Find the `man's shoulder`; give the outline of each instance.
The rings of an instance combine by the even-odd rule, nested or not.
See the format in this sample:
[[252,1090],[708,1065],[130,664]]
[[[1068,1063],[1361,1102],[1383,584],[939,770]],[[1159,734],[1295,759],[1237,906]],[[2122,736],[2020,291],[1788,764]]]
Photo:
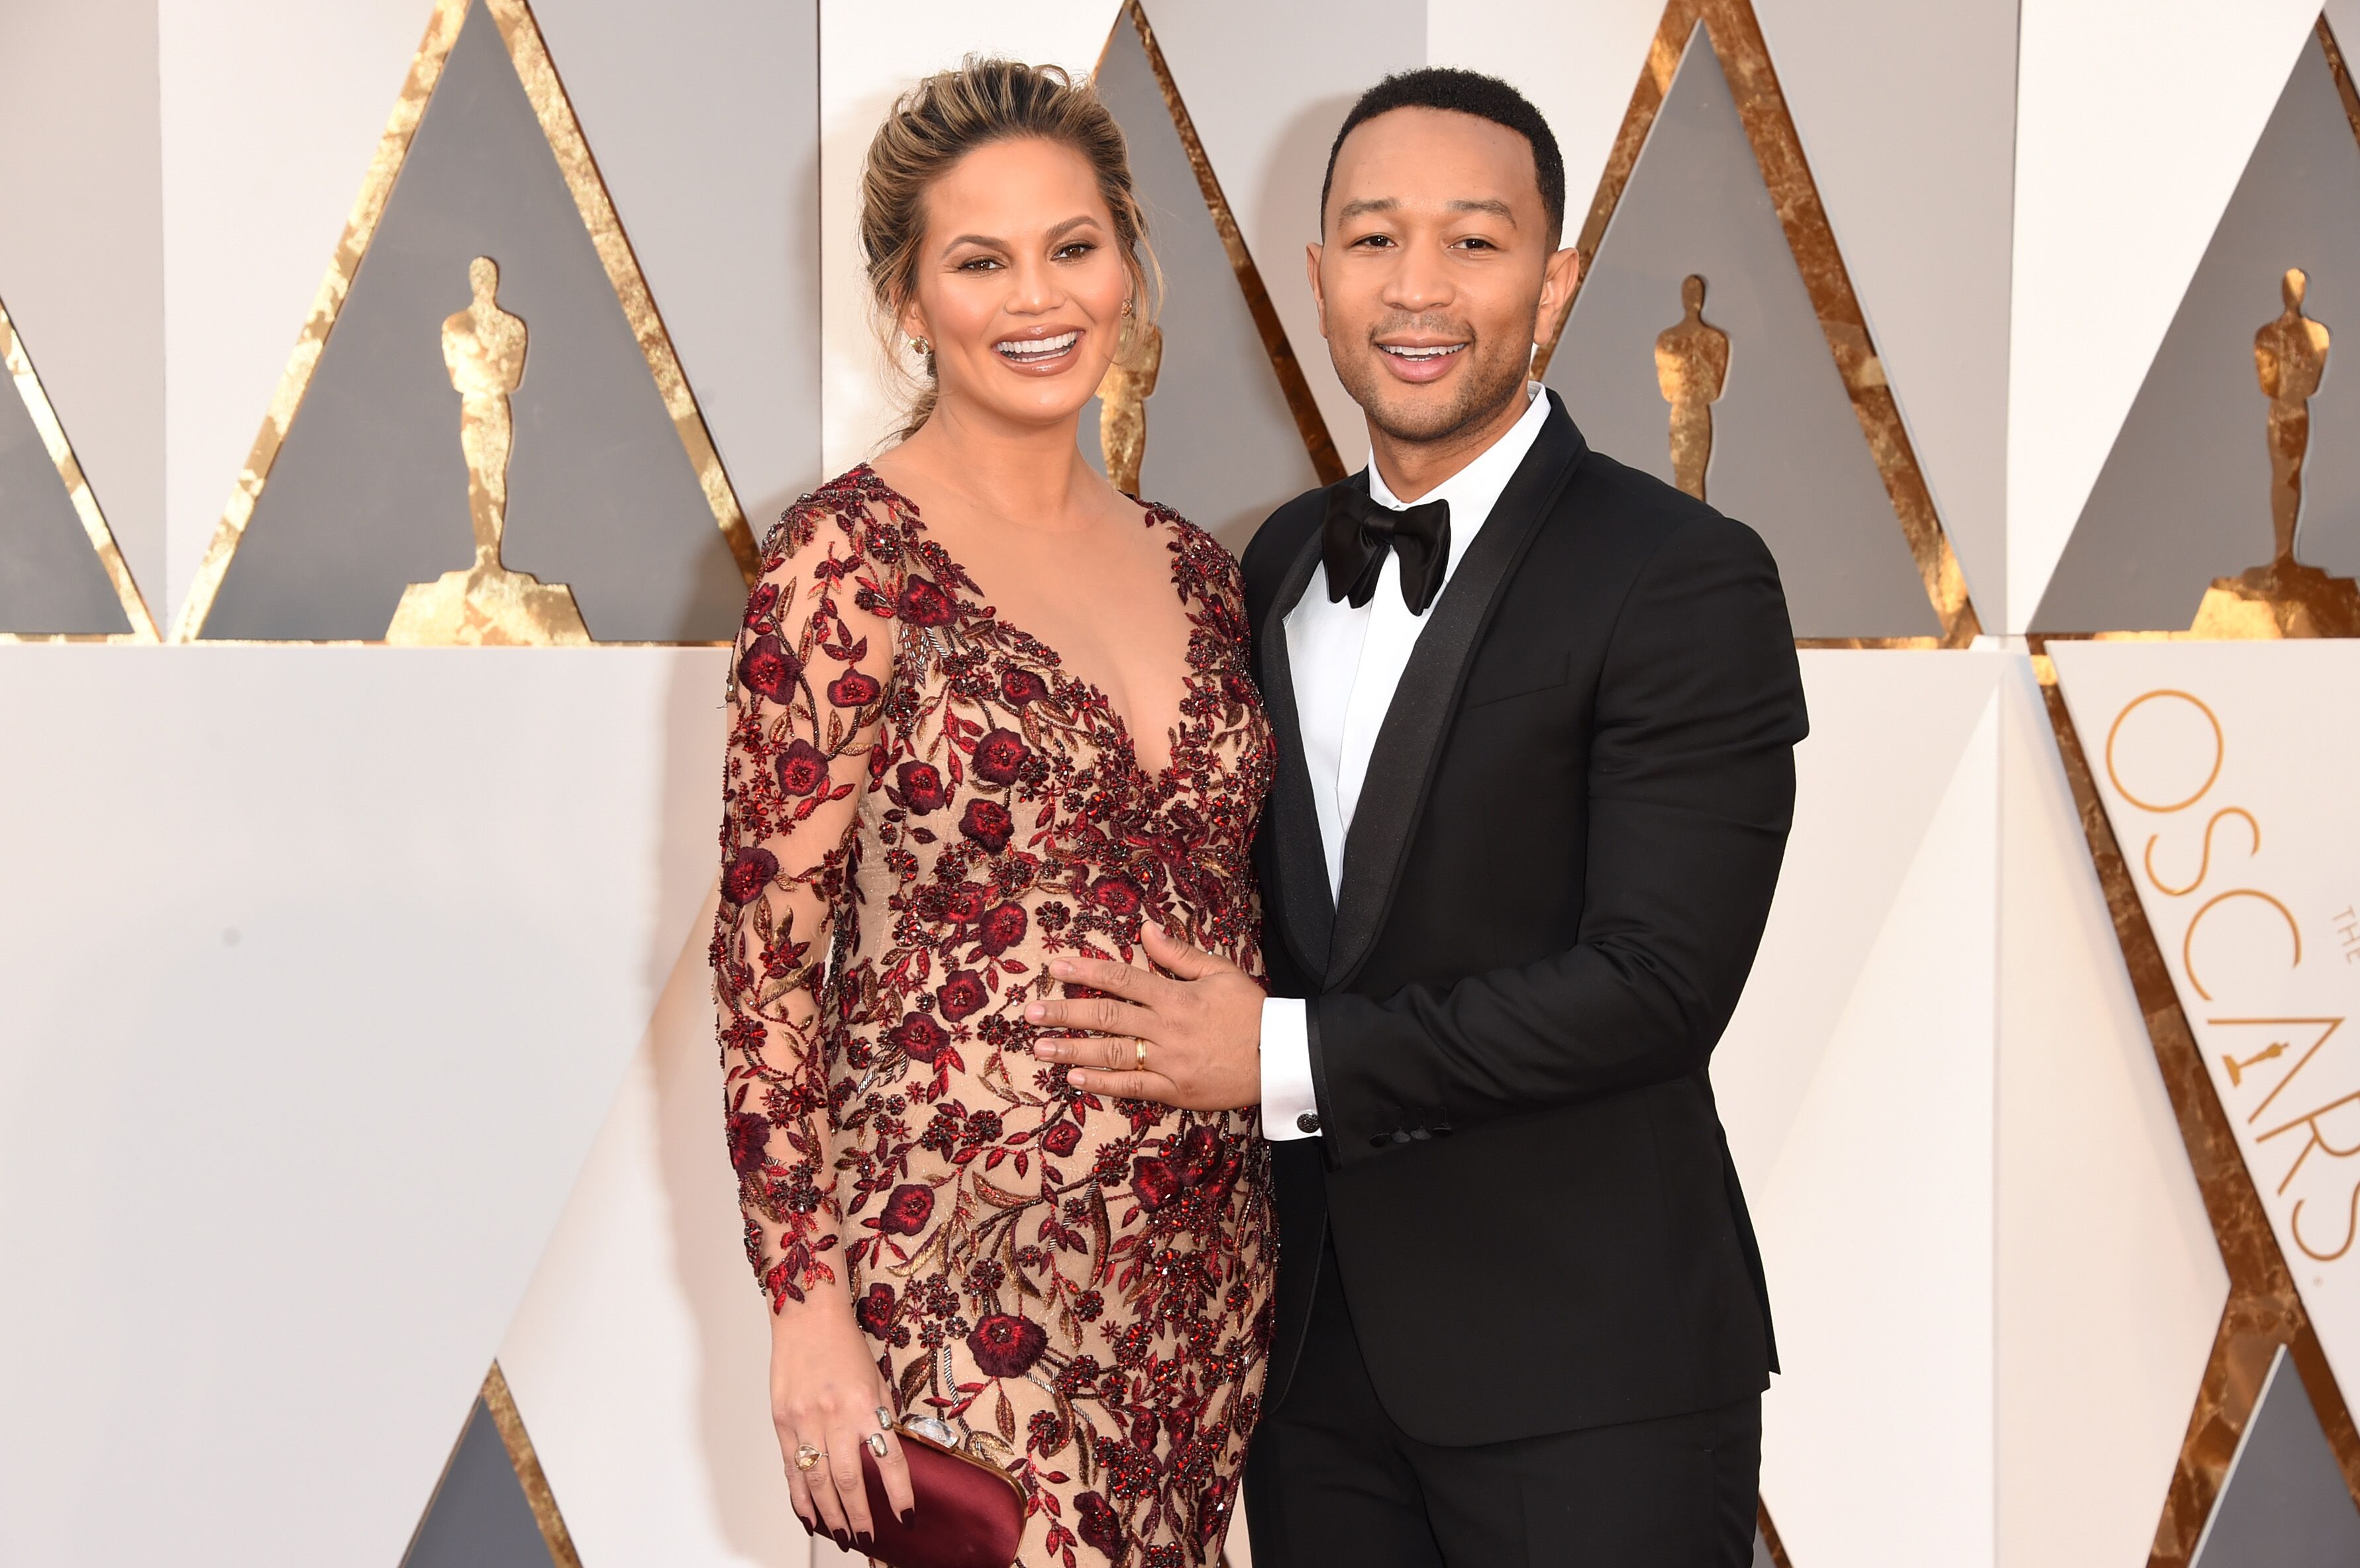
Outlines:
[[1682,552],[1768,557],[1767,548],[1754,529],[1659,478],[1593,449],[1588,452],[1566,493],[1563,505],[1579,515],[1608,518],[1618,539],[1642,561],[1676,539]]
[[1240,561],[1250,586],[1262,585],[1289,566],[1310,536],[1319,528],[1324,521],[1328,486],[1317,486],[1306,491],[1274,509],[1253,536]]

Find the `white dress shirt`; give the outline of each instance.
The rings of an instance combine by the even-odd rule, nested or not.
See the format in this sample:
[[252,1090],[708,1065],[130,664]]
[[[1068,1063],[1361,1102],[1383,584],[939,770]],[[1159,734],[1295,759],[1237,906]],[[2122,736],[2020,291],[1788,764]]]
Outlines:
[[[1329,598],[1324,562],[1315,568],[1300,599],[1284,619],[1304,765],[1308,772],[1331,894],[1338,897],[1347,837],[1380,730],[1425,624],[1425,615],[1410,612],[1402,594],[1398,555],[1388,550],[1373,595],[1362,607]],[[1261,1042],[1262,1126],[1265,1136],[1276,1141],[1317,1135],[1319,1131],[1309,1058],[1306,1004],[1301,998],[1270,998],[1263,1003]],[[1444,589],[1535,440],[1551,408],[1539,383],[1531,383],[1526,412],[1505,434],[1423,498],[1448,502],[1449,545]],[[1376,503],[1398,511],[1409,506],[1392,494],[1372,462],[1369,470],[1370,494]]]

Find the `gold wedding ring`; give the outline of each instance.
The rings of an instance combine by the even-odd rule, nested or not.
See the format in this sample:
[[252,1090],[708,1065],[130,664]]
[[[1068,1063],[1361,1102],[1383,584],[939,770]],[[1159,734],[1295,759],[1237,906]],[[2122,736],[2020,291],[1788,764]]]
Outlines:
[[1135,1071],[1143,1073],[1147,1068],[1148,1046],[1144,1040],[1135,1040]]
[[793,1461],[798,1470],[808,1472],[815,1467],[825,1456],[823,1450],[807,1443],[798,1446],[793,1455]]

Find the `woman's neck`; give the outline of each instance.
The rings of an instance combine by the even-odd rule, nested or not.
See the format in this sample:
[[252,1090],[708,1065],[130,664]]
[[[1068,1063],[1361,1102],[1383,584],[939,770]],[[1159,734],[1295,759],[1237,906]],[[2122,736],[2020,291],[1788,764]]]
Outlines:
[[879,460],[888,467],[899,469],[993,521],[1054,533],[1087,528],[1093,520],[1096,474],[1081,457],[1077,443],[1078,415],[1048,426],[1019,425],[989,418],[951,400],[938,405],[923,428]]

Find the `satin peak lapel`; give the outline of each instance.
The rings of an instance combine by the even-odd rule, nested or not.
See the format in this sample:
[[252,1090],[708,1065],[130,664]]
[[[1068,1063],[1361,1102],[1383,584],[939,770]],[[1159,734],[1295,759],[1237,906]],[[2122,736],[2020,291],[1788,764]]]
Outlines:
[[1263,666],[1262,701],[1280,751],[1269,807],[1282,928],[1308,976],[1318,976],[1327,971],[1335,916],[1319,824],[1305,761],[1284,620],[1301,597],[1321,557],[1321,533],[1316,527],[1287,568],[1256,632]]
[[1349,984],[1382,930],[1472,658],[1507,581],[1588,449],[1554,391],[1551,414],[1428,614],[1373,746],[1369,770],[1347,835],[1340,889],[1325,973],[1327,990],[1338,990]]

